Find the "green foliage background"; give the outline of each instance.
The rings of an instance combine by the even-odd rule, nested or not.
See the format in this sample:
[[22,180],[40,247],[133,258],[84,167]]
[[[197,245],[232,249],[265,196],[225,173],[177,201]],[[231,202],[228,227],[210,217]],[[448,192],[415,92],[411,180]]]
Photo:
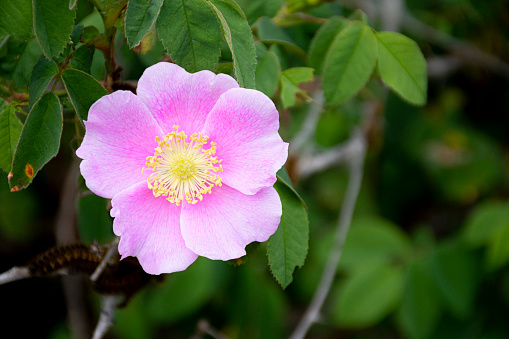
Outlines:
[[[138,293],[125,308],[119,310],[109,338],[186,338],[196,334],[203,337],[204,324],[230,338],[286,338],[298,323],[314,293],[329,254],[348,178],[345,167],[334,165],[309,174],[300,167],[307,156],[333,150],[347,140],[356,126],[363,127],[369,145],[362,187],[335,280],[324,307],[322,322],[311,327],[310,338],[505,338],[509,336],[509,143],[509,50],[507,42],[509,10],[505,1],[407,1],[396,33],[385,30],[395,23],[384,21],[384,16],[360,12],[350,1],[252,0],[135,1],[117,0],[0,0],[0,166],[4,180],[0,180],[0,272],[24,264],[35,255],[55,245],[59,230],[55,228],[65,194],[65,179],[72,167],[90,105],[106,93],[119,89],[133,89],[144,69],[162,60],[172,61],[192,72],[204,69],[232,74],[244,88],[256,88],[272,98],[280,111],[282,138],[290,142],[309,122],[306,118],[319,101],[324,107],[311,137],[289,160],[276,185],[282,199],[284,215],[279,230],[267,244],[250,246],[240,265],[201,258],[186,271],[172,274]],[[5,333],[21,337],[68,338],[74,325],[66,319],[69,307],[79,305],[85,326],[91,332],[99,315],[99,297],[82,278],[66,284],[79,293],[70,301],[59,278],[41,278],[0,285],[0,297],[9,314],[1,317]],[[78,197],[69,204],[75,207],[76,227],[68,225],[76,240],[105,243],[113,239],[107,201],[92,194],[80,179]],[[375,108],[366,126],[364,112],[367,105]],[[25,163],[33,164],[33,177],[26,174]],[[6,177],[13,170],[10,187]],[[14,186],[21,191],[9,193]]]

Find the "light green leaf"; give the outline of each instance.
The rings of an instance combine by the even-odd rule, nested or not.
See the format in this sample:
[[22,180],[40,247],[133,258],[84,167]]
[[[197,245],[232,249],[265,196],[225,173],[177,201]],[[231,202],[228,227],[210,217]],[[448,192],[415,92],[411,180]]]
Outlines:
[[163,0],[129,0],[127,7],[125,18],[125,34],[130,48],[134,48],[139,44],[155,22],[160,12]]
[[381,77],[387,85],[404,99],[415,105],[425,105],[427,98],[427,71],[426,62],[423,55],[417,44],[412,40],[398,33],[390,32],[381,32],[376,34],[378,45],[379,54],[378,59],[378,67]]
[[241,87],[248,88],[255,88],[255,79],[256,57],[253,35],[251,29],[241,8],[232,0],[210,0],[209,4],[215,12],[220,23],[224,37],[232,53],[235,75]]
[[198,0],[190,1],[179,0],[175,1],[165,1],[161,9],[156,25],[159,37],[163,45],[173,60],[178,64],[190,72],[194,72],[206,69],[211,71],[217,62],[220,54],[220,44],[222,40],[221,31],[221,27],[214,12],[205,0]]
[[2,13],[0,16],[0,31],[4,30],[8,34],[21,39],[25,39],[29,38],[32,32],[32,0],[2,0],[0,7]]
[[284,108],[286,108],[294,106],[296,102],[296,96],[298,92],[306,96],[308,95],[298,87],[300,83],[305,82],[312,81],[314,69],[305,67],[296,67],[294,68],[289,68],[282,72],[280,80],[281,82],[281,98]]
[[333,300],[332,321],[340,326],[354,328],[371,326],[379,322],[390,313],[395,310],[401,300],[404,280],[403,268],[386,266],[376,265],[367,265],[356,271],[352,277],[348,279],[337,294],[336,300]]
[[106,89],[91,76],[81,71],[69,69],[62,72],[62,80],[66,90],[79,118],[82,120],[87,120],[89,110],[93,103],[95,103],[98,99],[107,94]]
[[38,100],[28,115],[22,130],[15,152],[11,171],[12,175],[9,181],[11,191],[17,191],[25,188],[30,184],[37,173],[46,163],[58,153],[63,126],[62,115],[62,110],[57,96],[49,91]]
[[500,229],[492,236],[491,241],[488,247],[486,255],[486,260],[487,266],[489,270],[495,270],[500,268],[509,262],[509,227],[505,227]]
[[58,69],[57,64],[52,60],[48,60],[42,55],[37,62],[32,72],[29,90],[29,108],[31,109],[35,103],[42,95],[55,75],[58,73]]
[[499,234],[504,229],[509,229],[509,203],[493,202],[489,202],[478,205],[467,219],[464,236],[467,243],[473,246],[479,246],[491,243]]
[[464,319],[471,314],[478,280],[477,273],[480,269],[475,255],[464,248],[460,242],[448,243],[443,244],[433,253],[432,262],[433,275],[438,287],[451,311],[458,317]]
[[12,160],[15,152],[15,147],[21,133],[22,125],[20,121],[15,114],[15,108],[6,104],[4,100],[0,98],[0,167],[4,172],[9,173],[11,169]]
[[40,0],[33,0],[33,15],[34,29],[37,40],[45,56],[49,59],[55,56],[59,56],[66,46],[73,29],[76,10],[69,10],[69,0],[54,0],[50,1]]
[[329,49],[337,34],[343,29],[344,29],[349,22],[345,19],[340,17],[334,16],[329,19],[325,24],[320,27],[313,39],[310,46],[308,56],[308,65],[316,70],[316,74],[318,75],[322,73],[322,68]]
[[14,69],[12,79],[13,77],[13,85],[16,87],[25,87],[29,85],[31,74],[34,67],[37,62],[39,57],[41,54],[41,50],[35,38],[30,40],[29,40],[19,58]]
[[284,289],[293,281],[293,273],[296,267],[302,266],[307,255],[309,235],[309,225],[306,207],[299,196],[283,180],[278,180],[274,186],[280,196],[283,211],[280,223],[276,232],[268,239],[267,255],[270,268],[274,277]]
[[344,102],[349,99],[359,91],[368,81],[376,64],[377,50],[376,39],[371,28],[361,22],[357,21],[347,24],[336,36],[329,49],[325,62],[323,70],[324,75],[323,80],[323,87],[325,96],[328,103],[333,104],[339,104]]
[[256,89],[271,97],[274,95],[278,87],[281,73],[281,67],[279,59],[275,53],[269,50],[262,59],[258,63],[255,74],[256,76]]

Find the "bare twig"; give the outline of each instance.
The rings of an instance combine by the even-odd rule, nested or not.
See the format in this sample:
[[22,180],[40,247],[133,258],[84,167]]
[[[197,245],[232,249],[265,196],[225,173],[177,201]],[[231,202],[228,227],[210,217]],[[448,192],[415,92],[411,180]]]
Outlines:
[[106,295],[101,298],[101,311],[99,319],[97,325],[93,334],[92,339],[101,339],[108,331],[113,324],[114,315],[117,308],[124,300],[124,296],[118,295]]
[[313,298],[301,321],[293,333],[290,339],[299,339],[304,338],[311,326],[319,320],[321,309],[332,285],[339,261],[341,257],[344,242],[350,226],[351,220],[361,185],[363,173],[363,168],[366,149],[366,142],[362,131],[356,130],[352,136],[350,144],[352,149],[349,153],[348,161],[349,179],[336,230],[335,238],[323,273],[320,282]]
[[206,335],[211,337],[215,339],[228,339],[228,337],[227,337],[222,334],[216,329],[211,326],[208,320],[204,319],[200,319],[197,325],[196,332],[191,338],[192,339],[200,339],[204,337],[204,335]]
[[30,270],[26,267],[14,267],[1,274],[0,275],[0,285],[8,283],[14,281],[26,278],[31,277]]
[[90,277],[90,280],[94,282],[97,281],[97,280],[104,270],[108,262],[116,252],[118,250],[118,246],[120,238],[116,237],[109,245],[109,247],[108,251],[96,269]]

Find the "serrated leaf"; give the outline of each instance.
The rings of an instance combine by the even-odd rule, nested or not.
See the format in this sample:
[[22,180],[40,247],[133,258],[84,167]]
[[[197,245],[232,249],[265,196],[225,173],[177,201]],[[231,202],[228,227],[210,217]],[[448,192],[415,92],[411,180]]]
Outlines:
[[317,75],[321,74],[326,55],[334,39],[339,32],[347,26],[348,22],[346,19],[335,16],[329,19],[325,24],[320,27],[313,39],[311,43],[308,55],[308,65],[315,69]]
[[422,105],[426,103],[427,97],[427,71],[426,62],[423,55],[417,44],[412,40],[398,33],[390,32],[381,32],[376,34],[378,45],[378,68],[381,76],[385,83],[405,100],[415,105]]
[[15,114],[15,108],[6,104],[4,100],[0,98],[0,167],[4,172],[9,173],[11,169],[12,160],[14,155],[16,143],[17,143],[23,126]]
[[262,59],[258,63],[255,74],[256,78],[256,89],[262,92],[268,96],[268,97],[272,97],[276,91],[278,87],[281,73],[281,67],[279,59],[275,53],[271,51],[267,51]]
[[95,47],[91,45],[86,44],[81,46],[75,51],[70,60],[70,64],[73,69],[81,70],[86,73],[90,73],[90,69],[92,62],[93,56],[95,51]]
[[42,55],[37,62],[32,72],[29,90],[29,109],[31,109],[35,103],[42,95],[55,75],[58,73],[58,67],[56,63],[52,60],[48,60]]
[[301,267],[304,263],[308,251],[309,227],[307,212],[306,208],[299,196],[282,181],[278,180],[274,186],[280,196],[283,211],[280,223],[276,232],[269,238],[267,250],[268,261],[270,266],[271,271],[274,277],[284,289],[293,281],[293,273],[296,267]]
[[356,328],[374,325],[380,321],[390,313],[394,311],[401,299],[404,280],[404,276],[402,268],[379,265],[365,265],[353,274],[353,276],[347,279],[337,295],[337,299],[333,302],[332,321],[337,324],[343,327]]
[[165,1],[161,9],[156,25],[158,32],[159,38],[170,56],[176,63],[190,72],[194,72],[202,70],[212,70],[217,62],[220,54],[220,44],[222,40],[221,27],[214,12],[205,0],[179,0],[177,1]]
[[371,28],[361,22],[357,21],[350,23],[337,34],[329,49],[325,62],[323,70],[324,75],[323,80],[323,86],[325,97],[328,103],[333,104],[339,104],[344,102],[349,99],[359,91],[368,81],[376,64],[377,50],[376,39]]
[[294,106],[296,102],[296,97],[297,93],[307,94],[299,88],[299,84],[303,82],[313,81],[313,75],[314,69],[306,67],[296,67],[294,68],[289,68],[282,72],[280,80],[281,84],[281,98],[284,108],[286,108]]
[[4,30],[8,34],[21,39],[27,39],[32,34],[32,4],[31,0],[2,0],[0,8],[2,12],[0,16],[0,31]]
[[76,14],[76,10],[69,10],[69,0],[32,0],[32,6],[34,27],[34,31],[38,42],[45,56],[49,59],[56,56],[59,56],[67,45],[74,26],[74,21]]
[[255,89],[255,78],[256,56],[253,36],[249,25],[242,9],[232,0],[210,0],[209,3],[216,14],[219,21],[226,41],[232,53],[235,75],[241,87]]
[[69,10],[74,10],[77,4],[77,0],[69,0],[69,7],[68,5]]
[[125,18],[125,33],[130,48],[134,48],[139,44],[155,22],[159,14],[163,1],[164,0],[129,0],[127,7]]
[[41,53],[41,50],[35,38],[30,40],[29,40],[19,58],[13,71],[13,85],[16,87],[25,87],[29,85],[31,74],[34,67]]
[[52,158],[58,153],[63,125],[62,110],[57,96],[53,92],[48,92],[36,103],[28,115],[24,125],[15,151],[9,183],[11,191],[16,191],[26,188],[31,182],[41,168]]
[[106,89],[91,76],[81,71],[69,69],[62,72],[62,79],[64,86],[75,109],[78,116],[81,120],[87,120],[89,110],[93,103],[95,103],[98,99],[107,94]]

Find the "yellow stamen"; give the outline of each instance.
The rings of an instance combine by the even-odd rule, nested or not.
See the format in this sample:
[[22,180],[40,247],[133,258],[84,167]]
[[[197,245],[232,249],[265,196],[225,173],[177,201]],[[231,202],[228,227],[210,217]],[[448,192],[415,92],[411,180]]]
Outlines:
[[165,196],[168,201],[179,206],[181,201],[185,200],[192,205],[203,199],[203,194],[211,193],[212,187],[222,185],[221,178],[215,173],[222,172],[221,160],[214,157],[216,150],[216,143],[211,142],[208,150],[202,148],[206,144],[209,136],[204,136],[200,133],[194,133],[188,138],[184,131],[179,131],[179,125],[173,125],[174,132],[168,133],[162,140],[157,136],[155,140],[158,144],[153,155],[148,157],[142,172],[147,168],[153,171],[147,179],[148,186],[156,197]]

